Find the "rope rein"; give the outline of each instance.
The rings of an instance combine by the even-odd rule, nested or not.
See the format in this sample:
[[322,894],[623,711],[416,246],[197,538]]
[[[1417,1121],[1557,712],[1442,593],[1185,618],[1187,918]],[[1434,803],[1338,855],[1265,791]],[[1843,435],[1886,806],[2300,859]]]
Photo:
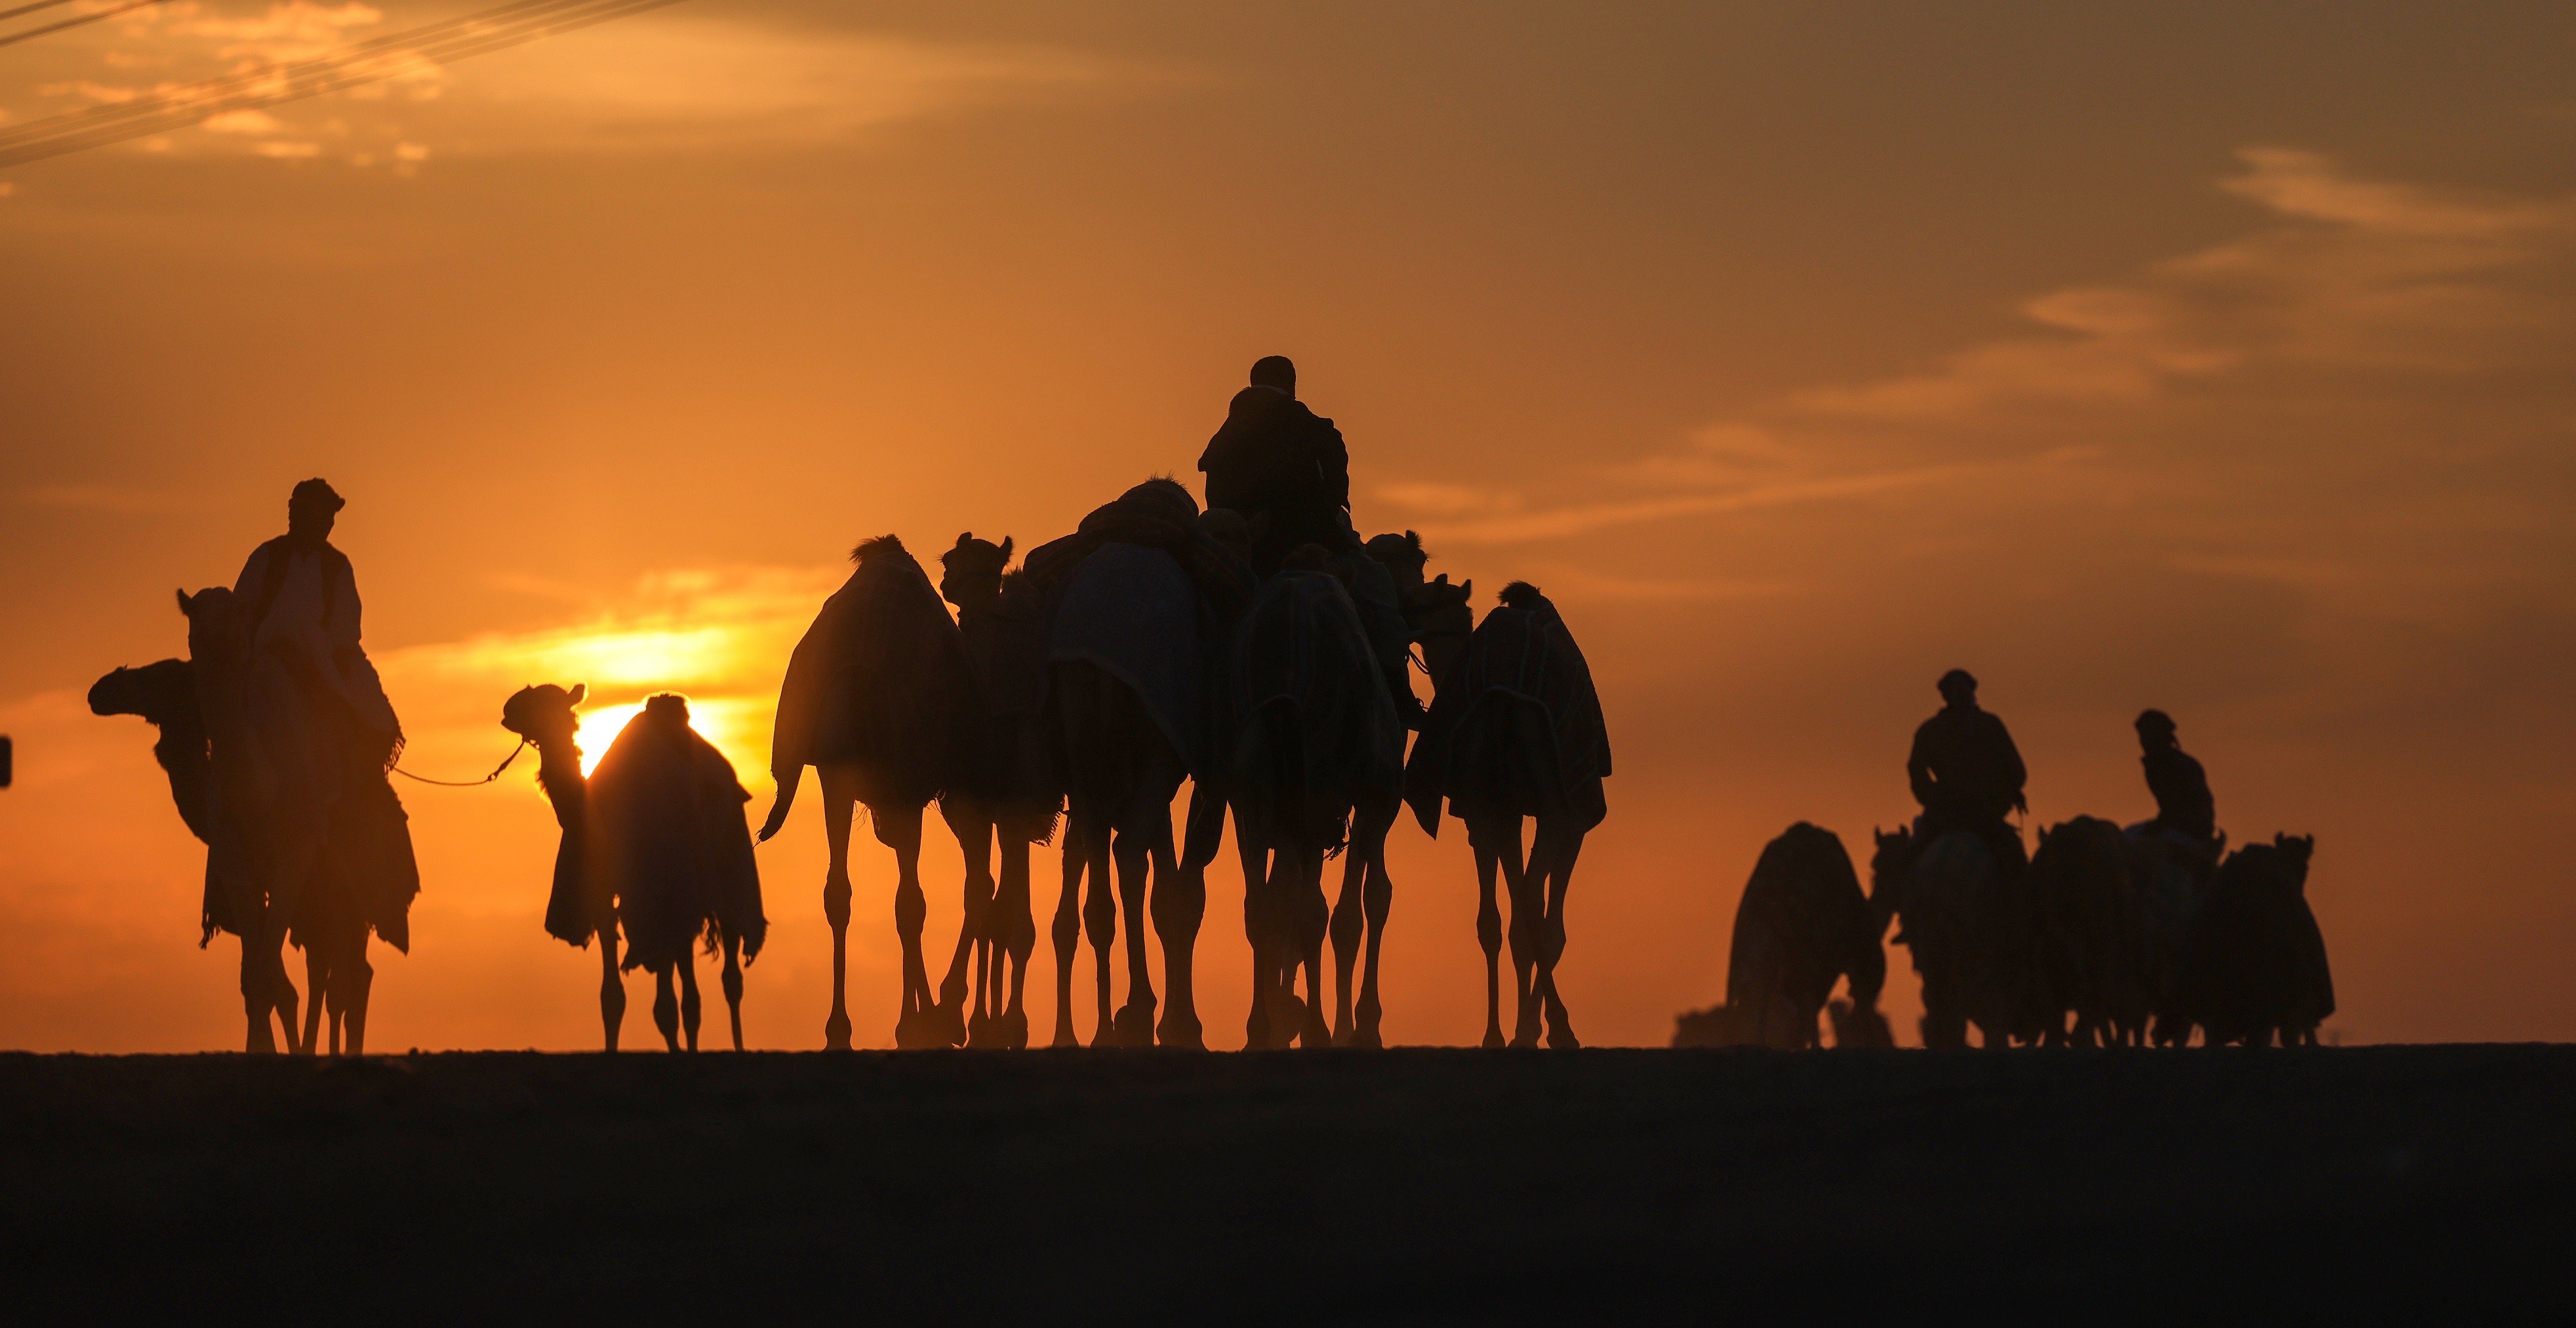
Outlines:
[[489,774],[480,780],[468,781],[445,781],[426,778],[402,769],[398,764],[388,766],[388,771],[422,783],[443,787],[462,788],[480,787],[496,781],[528,745],[528,739],[522,737],[518,746]]

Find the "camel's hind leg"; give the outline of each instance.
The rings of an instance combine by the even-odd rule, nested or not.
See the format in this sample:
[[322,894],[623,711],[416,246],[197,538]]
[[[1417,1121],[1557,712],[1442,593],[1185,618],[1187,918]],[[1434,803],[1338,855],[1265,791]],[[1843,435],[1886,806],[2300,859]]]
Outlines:
[[1385,838],[1392,821],[1392,812],[1383,824],[1372,817],[1370,827],[1353,851],[1358,854],[1365,847],[1366,870],[1362,898],[1366,926],[1364,962],[1352,1036],[1353,1045],[1374,1048],[1384,1046],[1381,1028],[1383,1011],[1379,993],[1379,965],[1385,928],[1391,908],[1392,883],[1385,864]]
[[1237,844],[1244,880],[1244,919],[1246,939],[1252,955],[1251,999],[1246,1024],[1246,1050],[1265,1050],[1281,1044],[1272,1037],[1280,1002],[1282,944],[1278,940],[1271,901],[1270,854],[1255,836],[1246,834],[1242,817],[1237,817]]
[[1503,936],[1502,914],[1498,906],[1496,887],[1501,854],[1498,849],[1470,833],[1480,887],[1480,901],[1477,923],[1478,939],[1486,960],[1488,997],[1488,1022],[1482,1045],[1489,1050],[1505,1046],[1499,1019],[1499,967]]
[[[333,955],[330,941],[318,934],[308,936],[305,949],[307,970],[306,1005],[301,1037],[294,1049],[301,1053],[313,1053],[319,1048],[326,1008],[325,995],[330,989]],[[338,1032],[336,1020],[331,1032],[331,1052],[337,1054]]]
[[[941,814],[959,843],[964,869],[960,930],[950,966],[943,977],[935,1010],[952,1046],[965,1044],[971,1036],[967,1011],[970,961],[981,961],[989,952],[984,935],[996,892],[991,863],[993,821],[984,808],[965,796],[954,796],[941,802]],[[975,1013],[981,1018],[986,976],[982,962],[976,962],[972,989],[976,999]]]
[[[1015,827],[1000,845],[1001,864],[993,921],[990,927],[995,1000],[993,1045],[1014,1050],[1027,1047],[1028,1031],[1024,1002],[1026,970],[1034,951],[1035,934],[1031,894],[1031,841]],[[1001,993],[1006,959],[1008,964],[1007,999]]]
[[743,978],[740,956],[741,945],[739,937],[728,932],[723,938],[723,952],[724,960],[721,977],[722,990],[728,1002],[731,1038],[733,1049],[738,1052],[744,1050],[741,1010],[743,991]]
[[836,766],[819,766],[829,858],[823,898],[824,910],[833,935],[832,1002],[825,1029],[827,1050],[851,1050],[851,1024],[846,1003],[847,933],[850,920],[853,890],[848,867],[850,842],[858,789],[854,773]]
[[[1168,863],[1173,855],[1167,804],[1162,810],[1162,822],[1158,834],[1152,816],[1131,816],[1127,827],[1116,834],[1113,840],[1119,897],[1127,941],[1128,997],[1111,1024],[1114,1046],[1149,1047],[1153,1044],[1153,1021],[1158,1002],[1151,980],[1146,923],[1151,869],[1158,863]],[[1163,882],[1168,889],[1170,870],[1163,872]]]
[[677,1053],[681,1049],[679,1008],[673,985],[673,966],[666,963],[652,968],[656,989],[653,1011],[656,1026],[665,1039],[667,1052]]
[[[1548,818],[1541,819],[1532,857],[1545,856],[1545,912],[1542,917],[1536,986],[1544,1002],[1548,1028],[1548,1043],[1552,1048],[1572,1050],[1580,1046],[1557,988],[1554,974],[1566,944],[1564,911],[1571,875],[1582,846],[1583,831],[1566,829]],[[1530,871],[1530,895],[1540,895],[1538,871]],[[1813,1016],[1807,1020],[1808,1038],[1813,1039]]]
[[1327,931],[1334,958],[1334,1012],[1331,1037],[1334,1045],[1348,1045],[1353,1037],[1353,980],[1365,931],[1361,901],[1368,871],[1365,856],[1354,843],[1343,855],[1341,887],[1330,910]]
[[936,1001],[927,978],[921,938],[926,918],[926,897],[920,881],[919,866],[923,806],[870,806],[876,838],[897,854],[898,880],[894,900],[895,921],[902,950],[902,995],[896,1034],[898,1048],[921,1049],[951,1045],[933,1010]]
[[1205,870],[1217,851],[1224,802],[1195,784],[1185,821],[1182,851],[1174,861],[1168,851],[1157,858],[1151,906],[1155,929],[1163,951],[1166,976],[1166,1007],[1157,1031],[1161,1046],[1204,1050],[1204,1031],[1195,1009],[1194,978],[1195,941],[1204,919],[1206,895]]
[[[366,1019],[374,972],[367,956],[370,934],[366,923],[359,921],[343,929],[337,941],[326,988],[333,1055],[363,1056]],[[308,995],[309,1000],[322,1000],[326,997]]]
[[1085,938],[1093,950],[1096,987],[1096,1022],[1091,1047],[1114,1046],[1112,951],[1115,942],[1116,902],[1111,876],[1112,836],[1108,821],[1088,809],[1078,818],[1083,827],[1084,871],[1088,881],[1080,912]]
[[1298,1044],[1307,1050],[1330,1046],[1332,1034],[1323,1014],[1325,987],[1323,952],[1329,927],[1329,911],[1322,892],[1323,856],[1319,845],[1301,842],[1292,856],[1296,873],[1291,879],[1291,893],[1282,901],[1293,933],[1295,949],[1290,958],[1292,979],[1296,966],[1305,971],[1306,997]]
[[596,933],[603,967],[602,985],[600,991],[600,1008],[603,1021],[605,1050],[612,1053],[618,1050],[620,1029],[627,1002],[619,963],[617,927],[613,920],[599,927]]
[[1062,883],[1059,905],[1050,927],[1056,959],[1057,992],[1055,1030],[1051,1044],[1055,1047],[1079,1046],[1072,1020],[1072,965],[1081,936],[1080,893],[1087,855],[1080,827],[1068,818],[1061,847]]
[[692,1053],[698,1052],[702,1010],[700,993],[694,973],[696,944],[694,939],[683,945],[675,965],[681,988],[680,1011],[686,1047]]

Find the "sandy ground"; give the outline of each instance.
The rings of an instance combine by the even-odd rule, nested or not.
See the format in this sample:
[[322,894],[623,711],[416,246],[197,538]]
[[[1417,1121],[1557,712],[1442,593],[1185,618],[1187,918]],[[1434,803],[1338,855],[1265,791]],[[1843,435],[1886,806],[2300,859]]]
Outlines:
[[764,1314],[1154,1321],[1472,1321],[1964,1309],[2107,1317],[2295,1310],[2480,1312],[2557,1292],[2576,1216],[2576,1047],[2454,1046],[2272,1051],[1998,1053],[1522,1052],[599,1055],[443,1054],[318,1063],[233,1057],[0,1056],[0,1299],[59,1315],[173,1305],[366,1320],[551,1315],[655,1321]]

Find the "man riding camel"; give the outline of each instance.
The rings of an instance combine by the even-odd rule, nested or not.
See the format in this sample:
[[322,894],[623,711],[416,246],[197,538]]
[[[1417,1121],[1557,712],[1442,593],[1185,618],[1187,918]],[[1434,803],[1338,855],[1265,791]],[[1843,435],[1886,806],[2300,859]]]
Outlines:
[[2028,772],[2001,718],[1977,707],[1975,677],[1955,668],[1938,681],[1946,707],[1917,728],[1907,766],[1913,794],[1924,810],[1916,823],[1916,842],[1927,845],[1948,831],[1963,830],[1977,835],[1989,845],[2001,874],[2009,879],[2028,863],[2019,832],[2004,819],[2014,810],[2028,811],[2024,791]]
[[1317,545],[1347,585],[1398,706],[1410,727],[1419,728],[1424,708],[1411,689],[1407,663],[1413,637],[1403,618],[1392,575],[1362,546],[1349,514],[1349,456],[1344,440],[1331,419],[1319,416],[1296,397],[1296,369],[1289,357],[1272,355],[1253,364],[1248,385],[1233,396],[1225,423],[1215,432],[1200,460],[1208,509],[1234,511],[1249,524],[1248,558],[1257,577],[1271,577],[1300,548]]
[[2176,723],[2161,710],[2150,709],[2141,713],[2135,721],[2147,784],[2158,805],[2158,815],[2140,828],[2148,832],[2179,836],[2199,843],[2215,838],[2214,800],[2202,765],[2178,746]]

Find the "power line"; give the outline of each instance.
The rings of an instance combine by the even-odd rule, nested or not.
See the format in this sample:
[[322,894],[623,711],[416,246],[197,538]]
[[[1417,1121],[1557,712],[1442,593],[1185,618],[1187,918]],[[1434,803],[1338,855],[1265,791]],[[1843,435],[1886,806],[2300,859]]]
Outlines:
[[[83,15],[0,37],[0,47],[16,44],[47,34],[99,21],[154,4],[162,3],[162,0],[128,0],[128,2],[111,9]],[[68,1],[64,0],[38,0],[34,3],[0,13],[0,21]]]
[[673,4],[679,0],[517,0],[485,11],[362,42],[321,57],[267,67],[155,95],[59,115],[0,132],[0,168],[187,127],[224,112],[280,104],[382,80],[419,63],[446,64]]

